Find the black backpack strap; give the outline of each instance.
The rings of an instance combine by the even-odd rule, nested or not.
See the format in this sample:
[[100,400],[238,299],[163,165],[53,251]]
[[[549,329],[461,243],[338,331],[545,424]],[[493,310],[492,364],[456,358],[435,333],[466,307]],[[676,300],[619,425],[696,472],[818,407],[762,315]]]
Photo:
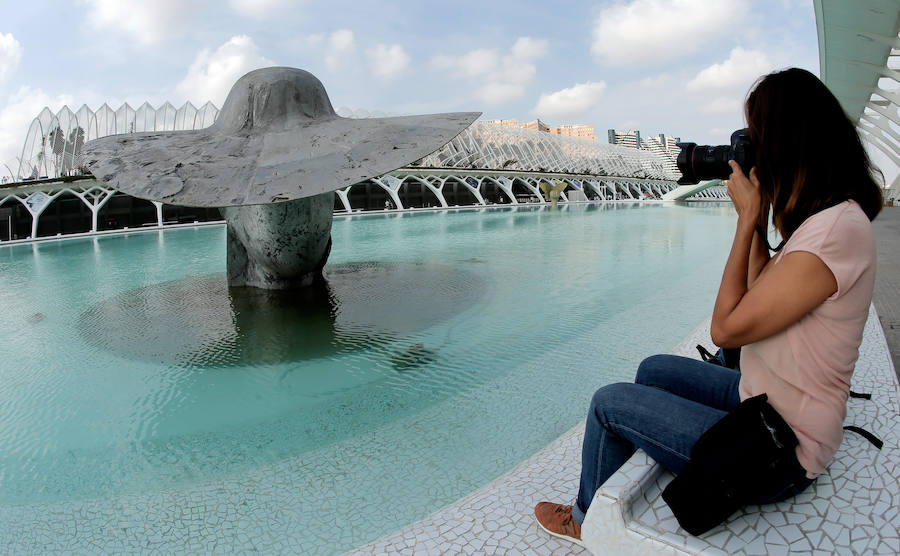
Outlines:
[[[846,430],[857,433],[865,438],[874,446],[881,451],[884,442],[872,433],[860,427],[849,425],[842,428]],[[871,400],[873,394],[869,393],[861,393],[850,390],[849,393],[849,397],[852,398]]]
[[842,428],[846,430],[857,433],[865,438],[878,449],[881,450],[883,446],[883,441],[870,432],[857,426],[849,425]]
[[735,370],[740,370],[740,363],[741,347],[736,348],[723,348],[720,350],[723,366]]
[[707,350],[703,345],[699,344],[696,347],[696,348],[700,354],[704,362],[711,362],[717,364],[719,364],[718,360],[716,359],[714,355]]

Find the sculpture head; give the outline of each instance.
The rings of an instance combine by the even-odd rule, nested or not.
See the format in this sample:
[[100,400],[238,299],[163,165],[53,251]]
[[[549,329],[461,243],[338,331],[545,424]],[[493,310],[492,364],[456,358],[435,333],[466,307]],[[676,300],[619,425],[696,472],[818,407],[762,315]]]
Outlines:
[[314,75],[301,69],[282,67],[275,67],[251,71],[239,79],[231,89],[213,126],[221,133],[263,133],[270,131],[290,129],[300,123],[337,117],[323,85]]

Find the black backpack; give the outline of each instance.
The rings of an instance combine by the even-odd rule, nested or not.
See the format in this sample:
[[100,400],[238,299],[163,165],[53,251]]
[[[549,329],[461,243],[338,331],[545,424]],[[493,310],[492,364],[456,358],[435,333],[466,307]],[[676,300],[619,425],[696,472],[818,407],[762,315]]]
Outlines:
[[761,498],[774,497],[783,486],[781,479],[797,469],[795,450],[798,441],[792,429],[768,402],[766,393],[746,400],[727,414],[700,437],[693,447],[689,463],[664,489],[662,496],[673,512],[682,528],[692,535],[700,535],[722,522],[741,507]]

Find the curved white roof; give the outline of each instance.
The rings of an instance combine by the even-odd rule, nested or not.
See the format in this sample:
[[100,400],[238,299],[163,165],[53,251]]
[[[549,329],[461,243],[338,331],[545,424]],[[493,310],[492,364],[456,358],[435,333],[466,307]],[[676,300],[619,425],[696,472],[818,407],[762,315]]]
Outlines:
[[[814,0],[817,25],[820,59],[820,75],[823,81],[839,99],[849,117],[855,122],[863,140],[882,153],[900,170],[900,70],[900,4],[895,0]],[[899,174],[895,184],[900,182]]]

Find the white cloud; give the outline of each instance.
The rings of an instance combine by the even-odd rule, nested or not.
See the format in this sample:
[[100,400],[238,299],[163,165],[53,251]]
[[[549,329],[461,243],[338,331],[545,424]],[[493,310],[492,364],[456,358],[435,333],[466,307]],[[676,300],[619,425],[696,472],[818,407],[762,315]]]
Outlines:
[[494,71],[498,64],[500,57],[497,49],[476,49],[462,56],[457,57],[445,55],[438,55],[433,58],[432,63],[435,67],[451,70],[462,76],[471,77],[478,77]]
[[326,34],[322,33],[318,33],[311,35],[307,36],[305,39],[301,38],[296,41],[296,43],[301,45],[313,47],[319,47],[324,43],[326,38]]
[[182,33],[196,23],[196,17],[202,4],[202,0],[155,0],[151,2],[124,2],[120,0],[87,0],[92,9],[87,18],[91,25],[104,33],[112,32],[126,34],[133,37],[140,43],[146,45],[157,44],[167,37]]
[[537,104],[532,111],[539,117],[552,118],[569,118],[579,116],[584,114],[598,103],[606,88],[605,81],[581,83],[555,92],[541,94]]
[[400,44],[395,44],[391,45],[377,44],[374,48],[367,50],[367,55],[370,61],[370,67],[371,71],[376,78],[383,79],[391,79],[403,73],[409,65],[411,59]]
[[673,78],[669,73],[663,73],[655,77],[649,76],[640,80],[639,83],[642,87],[649,88],[653,88],[668,87]]
[[514,100],[523,96],[526,88],[522,85],[506,83],[489,83],[479,88],[476,92],[476,97],[487,104],[500,104]]
[[351,30],[345,29],[339,29],[328,35],[327,42],[326,65],[331,69],[337,69],[355,50],[355,43],[354,34]]
[[773,65],[764,52],[757,50],[747,50],[741,47],[735,47],[725,61],[720,64],[714,64],[700,71],[686,86],[687,91],[706,91],[710,89],[744,91],[760,76],[769,72],[773,69]]
[[319,33],[297,38],[291,41],[294,48],[307,54],[307,50],[315,50],[324,55],[324,60],[327,68],[332,71],[342,68],[356,58],[356,44],[354,32],[348,29],[339,29],[329,33]]
[[[32,121],[46,105],[55,113],[65,104],[73,107],[73,98],[69,95],[62,95],[52,96],[39,89],[33,89],[23,85],[19,90],[8,97],[6,104],[0,111],[0,162],[9,165],[13,172],[18,171],[18,163],[17,159],[21,154],[28,130]],[[0,175],[6,175],[6,168],[2,168]]]
[[0,33],[0,84],[16,70],[20,62],[23,50],[20,44],[11,33],[4,34]]
[[536,74],[536,67],[534,62],[548,53],[548,40],[521,37],[514,43],[509,55],[503,57],[498,75],[501,80],[514,84],[524,85],[530,82]]
[[703,101],[697,105],[702,113],[713,115],[736,115],[742,113],[745,94],[756,79],[772,70],[773,66],[766,53],[758,50],[747,50],[741,47],[735,47],[724,62],[711,65],[702,70],[686,84],[685,91],[704,95]]
[[431,65],[439,70],[449,70],[453,77],[470,80],[476,89],[475,97],[488,104],[499,104],[520,98],[526,93],[526,86],[536,75],[535,61],[548,53],[548,40],[520,36],[506,54],[502,54],[498,49],[477,49],[460,56],[438,55],[432,58]]
[[229,5],[234,11],[240,15],[257,19],[262,19],[270,16],[280,11],[289,9],[303,3],[303,0],[229,0]]
[[547,54],[549,44],[547,40],[541,39],[534,39],[530,37],[519,37],[511,50],[511,56],[517,60],[532,60],[542,57]]
[[732,114],[741,114],[743,111],[743,99],[740,95],[734,94],[735,95],[720,96],[705,100],[699,105],[701,112],[708,114],[719,114],[723,115]]
[[622,65],[647,62],[661,62],[698,51],[706,38],[727,32],[732,28],[742,24],[748,11],[749,0],[710,1],[706,0],[634,0],[626,4],[618,3],[602,10],[594,24],[591,51],[599,60],[609,64]]
[[274,62],[262,56],[257,46],[249,36],[239,35],[232,38],[212,52],[207,48],[198,53],[194,61],[189,68],[186,77],[176,86],[176,92],[184,98],[201,103],[210,100],[220,108],[235,81],[250,70],[275,65]]

